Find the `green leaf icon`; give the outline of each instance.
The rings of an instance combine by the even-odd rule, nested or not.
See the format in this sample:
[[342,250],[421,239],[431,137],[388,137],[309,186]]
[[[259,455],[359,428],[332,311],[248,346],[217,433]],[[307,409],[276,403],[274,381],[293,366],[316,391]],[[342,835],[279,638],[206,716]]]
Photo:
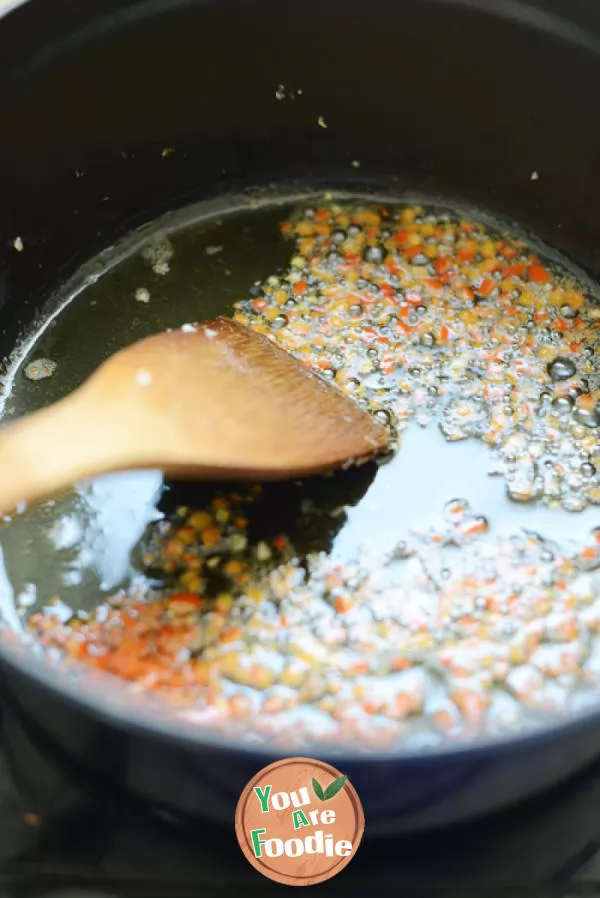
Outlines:
[[323,800],[327,801],[335,796],[343,787],[348,778],[347,775],[343,775],[331,782],[324,792],[324,796]]
[[323,790],[319,782],[313,776],[312,781],[312,786],[314,791],[317,798],[324,802],[325,799],[325,795]]

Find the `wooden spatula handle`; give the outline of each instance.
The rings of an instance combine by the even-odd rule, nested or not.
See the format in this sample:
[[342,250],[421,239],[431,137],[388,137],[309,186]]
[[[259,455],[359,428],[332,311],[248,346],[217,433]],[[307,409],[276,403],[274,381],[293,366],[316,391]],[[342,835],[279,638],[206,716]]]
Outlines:
[[19,503],[36,501],[63,490],[75,481],[86,478],[91,473],[102,473],[113,468],[115,431],[102,422],[93,418],[86,410],[79,393],[75,393],[50,408],[42,410],[0,428],[0,513],[7,513],[15,509]]
[[118,470],[158,467],[171,477],[258,479],[280,479],[323,472],[339,465],[372,457],[386,446],[389,438],[384,426],[331,385],[318,378],[270,340],[228,319],[222,319],[149,337],[135,343],[105,361],[81,387],[55,405],[0,429],[0,512],[9,513],[20,501],[31,502],[50,496],[80,480]]

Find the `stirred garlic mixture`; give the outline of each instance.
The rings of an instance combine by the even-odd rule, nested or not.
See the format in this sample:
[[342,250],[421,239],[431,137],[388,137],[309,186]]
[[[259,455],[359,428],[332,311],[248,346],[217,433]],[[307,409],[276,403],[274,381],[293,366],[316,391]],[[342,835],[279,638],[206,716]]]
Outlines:
[[343,533],[387,471],[399,463],[415,429],[445,443],[448,466],[453,464],[450,444],[466,440],[482,444],[488,473],[503,484],[510,503],[544,507],[548,514],[570,518],[600,503],[600,381],[596,359],[600,310],[577,279],[562,266],[540,258],[521,240],[469,218],[413,205],[331,204],[297,210],[281,227],[293,248],[288,268],[270,276],[234,307],[234,318],[273,339],[388,425],[398,454],[382,460],[371,491],[359,503],[323,508],[317,513],[339,537],[303,545],[300,534],[314,526],[314,500],[298,499],[296,533],[286,532],[273,512],[282,494],[272,487],[222,487],[199,507],[183,507],[150,529],[143,558],[151,584],[136,594],[121,594],[90,613],[64,617],[48,608],[31,616],[30,625],[43,644],[156,693],[188,719],[248,739],[265,739],[285,746],[324,741],[378,748],[398,745],[421,746],[515,730],[593,701],[600,686],[600,532],[574,544],[525,529],[499,529],[489,508],[440,491],[435,513],[425,526],[401,530],[386,511],[386,538],[355,525],[350,549]]

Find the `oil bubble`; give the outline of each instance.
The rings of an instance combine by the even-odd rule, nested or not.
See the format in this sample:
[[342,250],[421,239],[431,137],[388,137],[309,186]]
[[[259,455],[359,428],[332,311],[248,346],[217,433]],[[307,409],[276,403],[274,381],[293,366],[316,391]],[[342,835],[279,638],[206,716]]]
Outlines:
[[559,356],[548,365],[548,373],[553,381],[558,381],[570,378],[576,373],[576,365],[570,358]]

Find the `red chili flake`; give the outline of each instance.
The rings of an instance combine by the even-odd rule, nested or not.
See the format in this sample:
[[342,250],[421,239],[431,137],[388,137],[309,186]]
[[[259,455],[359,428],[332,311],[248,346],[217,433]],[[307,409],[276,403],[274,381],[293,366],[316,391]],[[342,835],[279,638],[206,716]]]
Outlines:
[[440,293],[444,286],[443,282],[438,278],[431,278],[427,280],[427,285],[432,291],[436,293]]
[[526,267],[525,263],[521,262],[505,266],[502,270],[503,277],[522,276],[526,273]]
[[477,520],[458,525],[459,532],[465,537],[469,537],[487,532],[488,527],[487,522],[482,520],[478,521]]
[[488,298],[496,287],[496,282],[490,278],[486,278],[476,287],[476,291],[481,297]]
[[419,255],[422,251],[422,247],[420,244],[416,244],[403,249],[403,253],[407,258],[411,259]]
[[301,280],[294,284],[293,289],[294,293],[298,295],[304,293],[308,289],[308,285],[306,281]]
[[547,283],[550,279],[550,275],[547,270],[538,264],[534,264],[529,266],[528,271],[528,275],[531,280],[538,283]]
[[392,256],[388,256],[384,263],[390,274],[395,275],[400,275],[404,270],[397,262]]

